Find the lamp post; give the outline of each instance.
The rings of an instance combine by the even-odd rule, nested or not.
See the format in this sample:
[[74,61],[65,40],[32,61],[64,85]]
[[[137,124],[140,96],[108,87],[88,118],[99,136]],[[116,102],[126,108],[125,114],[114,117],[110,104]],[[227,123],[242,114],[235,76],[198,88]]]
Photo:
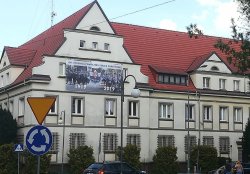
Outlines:
[[[63,137],[62,152],[62,159],[61,170],[61,174],[65,173],[64,172],[64,144],[65,130],[65,110],[63,111],[61,111],[60,117],[58,121],[59,124],[62,125],[63,125]],[[63,114],[63,119],[62,117]]]
[[200,124],[201,124],[200,119],[200,95],[202,94],[198,93],[198,142],[197,157],[197,172],[200,173],[199,159],[200,157],[200,145],[201,139]]
[[124,94],[124,83],[125,83],[127,78],[129,77],[133,77],[133,78],[135,82],[135,86],[131,92],[131,94],[134,98],[138,98],[140,95],[140,91],[136,86],[136,78],[132,75],[129,75],[125,76],[122,82],[121,87],[121,143],[120,156],[121,170],[121,174],[123,173],[122,170],[123,153],[123,110]]
[[188,108],[187,114],[188,128],[188,133],[187,140],[188,140],[187,145],[188,147],[187,146],[188,152],[187,167],[188,174],[190,173],[190,133],[189,128],[190,114],[190,109],[189,94],[189,90],[188,92],[188,106],[187,110]]

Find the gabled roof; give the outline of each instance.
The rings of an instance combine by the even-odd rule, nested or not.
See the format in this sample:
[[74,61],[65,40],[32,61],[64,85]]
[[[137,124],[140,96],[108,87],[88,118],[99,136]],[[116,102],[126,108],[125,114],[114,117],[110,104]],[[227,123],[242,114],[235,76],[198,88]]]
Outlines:
[[9,59],[10,65],[16,65],[23,66],[27,67],[30,63],[34,57],[36,53],[36,50],[32,50],[19,48],[7,47],[5,47],[4,50],[5,50],[7,55]]
[[[98,2],[94,1],[93,2],[84,7],[78,11],[57,24],[50,28],[24,44],[17,48],[9,48],[9,52],[15,52],[15,50],[18,50],[22,52],[21,50],[30,50],[29,53],[35,50],[36,52],[35,56],[33,58],[30,63],[30,64],[19,77],[15,80],[14,84],[19,83],[31,77],[32,75],[32,68],[41,64],[42,64],[42,61],[43,55],[53,55],[59,48],[63,43],[64,41],[64,29],[75,29],[78,24],[85,15],[94,4]],[[18,56],[18,55],[13,56],[13,60],[17,62]]]

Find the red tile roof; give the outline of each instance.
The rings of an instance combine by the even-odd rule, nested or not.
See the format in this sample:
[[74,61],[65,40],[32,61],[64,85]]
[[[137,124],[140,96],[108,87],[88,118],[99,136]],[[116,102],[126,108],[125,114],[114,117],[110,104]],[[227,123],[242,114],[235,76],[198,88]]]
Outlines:
[[[190,38],[187,33],[166,30],[118,23],[111,23],[112,27],[118,35],[122,35],[124,38],[124,45],[134,62],[142,65],[141,72],[149,77],[149,84],[152,88],[179,91],[196,90],[192,82],[190,82],[188,86],[172,85],[160,84],[156,83],[155,74],[150,70],[149,64],[154,70],[164,72],[179,73],[183,74],[198,67],[207,57],[212,52],[216,52],[229,67],[236,72],[236,68],[228,64],[225,56],[212,45],[220,38],[207,36],[203,36],[198,39]],[[89,10],[97,1],[94,1],[67,18],[42,33],[19,47],[20,48],[6,48],[8,55],[12,64],[30,64],[16,80],[14,84],[19,83],[32,76],[32,68],[40,65],[42,62],[43,55],[53,55],[60,47],[64,41],[64,29],[75,29],[77,25]]]
[[[60,47],[63,44],[64,40],[64,29],[75,29],[76,27],[83,18],[88,11],[93,5],[95,2],[94,0],[93,2],[86,6],[81,9],[67,18],[50,28],[24,44],[17,48],[9,48],[7,53],[14,52],[17,50],[15,56],[13,56],[9,57],[11,62],[20,62],[19,57],[20,59],[19,55],[25,54],[25,52],[29,52],[30,53],[34,50],[36,50],[35,54],[31,60],[29,56],[25,58],[29,59],[26,61],[30,64],[23,72],[15,81],[14,84],[20,83],[26,79],[30,78],[32,75],[32,68],[42,64],[42,61],[43,55],[53,55]],[[32,50],[31,51],[26,51],[28,50]]]

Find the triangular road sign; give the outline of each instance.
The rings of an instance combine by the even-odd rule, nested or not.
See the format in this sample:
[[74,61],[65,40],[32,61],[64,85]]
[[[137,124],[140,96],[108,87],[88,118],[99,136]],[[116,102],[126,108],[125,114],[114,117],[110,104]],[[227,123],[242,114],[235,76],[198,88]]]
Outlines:
[[21,144],[16,144],[15,147],[16,145],[15,150],[15,152],[23,152],[23,145]]
[[50,109],[53,105],[55,102],[56,98],[54,97],[28,97],[27,100],[37,120],[40,125],[41,125],[44,120]]

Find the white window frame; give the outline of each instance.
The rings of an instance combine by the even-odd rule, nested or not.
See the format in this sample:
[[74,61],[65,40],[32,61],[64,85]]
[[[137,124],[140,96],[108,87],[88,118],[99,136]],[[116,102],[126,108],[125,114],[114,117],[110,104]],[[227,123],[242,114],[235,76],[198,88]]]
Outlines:
[[225,90],[226,88],[226,79],[219,79],[219,89],[221,90]]
[[243,109],[240,107],[234,107],[233,110],[234,118],[234,122],[238,122],[241,123],[242,121],[243,113]]
[[59,65],[59,75],[62,76],[66,76],[66,63],[60,62]]
[[219,120],[223,122],[227,122],[228,120],[228,114],[229,116],[228,107],[226,106],[220,106],[219,109]]
[[128,144],[133,145],[134,145],[140,148],[141,143],[141,139],[140,134],[127,134],[127,145],[130,145]]
[[116,116],[116,100],[114,99],[109,98],[105,99],[105,116],[112,116],[112,117]]
[[117,147],[117,134],[115,133],[104,133],[103,142],[103,149],[104,153],[110,152],[112,153],[116,151]]
[[212,121],[212,116],[213,118],[212,111],[212,106],[208,105],[204,105],[203,108],[203,120],[206,121]]
[[129,107],[128,105],[128,113],[129,117],[139,117],[139,102],[138,101],[134,101],[130,100],[128,103]]
[[98,48],[98,42],[92,42],[92,49],[97,50]]
[[229,154],[230,152],[230,138],[228,137],[219,137],[219,149],[221,154]]
[[234,82],[234,91],[239,91],[240,89],[240,80],[236,80],[232,81]]
[[110,51],[110,44],[108,43],[104,43],[104,51]]
[[173,112],[174,114],[173,109],[173,103],[159,103],[159,112],[158,110],[159,114],[159,118],[162,119],[173,119]]
[[49,152],[53,154],[57,154],[58,153],[59,145],[59,136],[58,132],[52,132],[52,144],[50,148]]
[[18,116],[24,116],[25,110],[25,99],[26,98],[23,97],[19,98],[18,105]]
[[158,148],[161,147],[174,147],[175,145],[175,139],[174,135],[158,135],[158,136],[157,140]]
[[204,136],[203,139],[203,145],[205,145],[213,147],[214,145],[214,138],[211,136]]
[[[84,99],[79,97],[72,97],[72,101],[71,105],[72,103],[71,107],[72,105],[71,111],[72,115],[83,115],[84,113]],[[79,111],[80,108],[80,113]]]
[[208,77],[203,77],[203,88],[210,88],[210,78]]
[[[188,120],[188,116],[190,121],[196,120],[195,119],[195,105],[194,104],[190,104],[189,102],[189,108],[187,103],[186,105],[185,110],[185,116],[187,122]],[[188,108],[190,110],[188,113]],[[189,112],[189,117],[188,115]]]
[[80,146],[84,146],[85,144],[85,134],[83,133],[70,133],[70,149],[75,149]]
[[51,109],[50,109],[48,114],[51,115],[57,115],[58,113],[58,96],[48,95],[45,96],[48,97],[52,97],[56,98],[55,102],[51,107]]

